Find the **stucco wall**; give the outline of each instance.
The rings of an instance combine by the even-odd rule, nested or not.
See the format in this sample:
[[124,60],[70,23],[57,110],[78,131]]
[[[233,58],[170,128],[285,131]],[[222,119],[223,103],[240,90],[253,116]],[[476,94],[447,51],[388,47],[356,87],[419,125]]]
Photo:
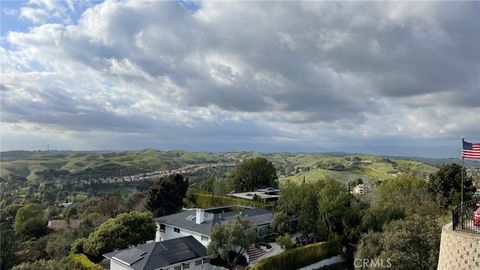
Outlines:
[[441,242],[438,266],[437,270],[476,270],[480,269],[480,234],[473,234],[455,231],[452,230],[452,224],[450,223],[442,228]]
[[128,266],[123,265],[120,263],[114,260],[110,260],[110,270],[130,270],[130,268],[126,267]]
[[[203,263],[199,265],[196,265],[195,261],[202,261],[203,258],[198,258],[200,259],[196,259],[172,265],[168,267],[164,267],[160,269],[165,270],[174,270],[175,266],[179,266],[182,268],[183,264],[189,264],[190,267],[187,269],[194,270],[211,270],[213,266],[208,263]],[[132,269],[114,260],[111,260],[110,267],[111,270],[129,270]]]
[[204,237],[208,237],[208,240],[204,239],[203,241],[202,239],[202,235],[195,232],[194,232],[180,228],[180,233],[175,232],[173,227],[169,225],[165,225],[165,232],[160,232],[159,226],[157,224],[157,232],[156,239],[155,239],[157,242],[162,241],[168,240],[191,235],[198,241],[206,247],[208,247],[210,240],[209,236],[204,235]]

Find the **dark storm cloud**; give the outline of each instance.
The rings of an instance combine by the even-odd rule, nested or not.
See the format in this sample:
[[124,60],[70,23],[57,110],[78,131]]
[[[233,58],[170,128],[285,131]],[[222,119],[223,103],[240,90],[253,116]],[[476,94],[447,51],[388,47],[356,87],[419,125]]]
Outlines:
[[[45,24],[24,33],[10,33],[7,38],[14,50],[4,52],[11,71],[1,89],[3,101],[2,111],[7,122],[18,123],[47,124],[70,130],[98,130],[152,134],[160,131],[163,137],[179,140],[177,133],[191,139],[186,134],[242,141],[249,137],[264,138],[271,136],[302,141],[342,134],[350,138],[359,134],[365,138],[386,134],[398,133],[402,136],[451,137],[460,132],[475,133],[479,128],[470,128],[480,108],[480,29],[478,22],[480,2],[309,2],[203,2],[193,10],[176,2],[145,1],[106,2],[88,8],[78,22],[69,25]],[[48,80],[33,80],[30,73],[19,71],[17,66],[30,66],[33,61],[40,63],[43,73],[54,72]],[[462,112],[461,120],[451,113],[458,110]],[[22,93],[20,98],[9,92]]]

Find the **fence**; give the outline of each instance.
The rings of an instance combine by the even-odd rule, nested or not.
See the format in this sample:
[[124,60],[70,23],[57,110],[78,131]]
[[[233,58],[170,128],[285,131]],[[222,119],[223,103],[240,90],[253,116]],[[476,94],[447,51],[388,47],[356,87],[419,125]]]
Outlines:
[[453,230],[458,231],[462,231],[471,233],[480,234],[480,215],[475,216],[475,211],[479,208],[480,204],[480,200],[476,199],[478,200],[473,200],[465,202],[459,205],[452,210],[452,226]]

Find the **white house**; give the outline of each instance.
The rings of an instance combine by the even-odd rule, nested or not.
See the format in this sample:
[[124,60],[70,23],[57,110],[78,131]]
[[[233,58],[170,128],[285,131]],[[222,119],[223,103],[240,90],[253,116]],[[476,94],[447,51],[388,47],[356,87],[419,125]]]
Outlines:
[[102,255],[110,260],[110,270],[181,270],[185,269],[194,270],[211,270],[212,266],[209,262],[207,251],[205,247],[191,236],[186,236],[164,241],[138,245],[128,249],[119,250]]
[[158,229],[155,241],[162,241],[185,236],[192,236],[206,247],[207,247],[210,241],[210,234],[214,224],[227,222],[235,216],[248,216],[256,226],[257,230],[257,236],[262,239],[270,230],[269,226],[272,220],[272,211],[266,209],[245,207],[237,207],[241,210],[233,210],[231,206],[217,208],[189,210],[166,216],[155,218]]

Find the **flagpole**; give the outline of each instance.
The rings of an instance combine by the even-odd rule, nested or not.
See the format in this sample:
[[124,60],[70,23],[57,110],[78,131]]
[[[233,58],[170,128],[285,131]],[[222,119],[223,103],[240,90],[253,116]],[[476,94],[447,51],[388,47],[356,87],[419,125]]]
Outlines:
[[461,162],[461,201],[460,208],[461,214],[460,216],[461,220],[460,221],[461,227],[463,230],[464,222],[464,214],[463,195],[463,178],[464,160],[463,154],[464,144],[464,138],[462,135],[462,143]]
[[461,203],[463,206],[463,140],[464,140],[462,135],[462,170],[460,175],[461,179],[461,186],[462,184],[461,191],[462,192],[461,199]]
[[462,146],[461,163],[461,205],[463,205],[464,199],[463,189],[464,189],[463,179],[464,177],[464,163],[463,150],[464,138],[462,135]]

